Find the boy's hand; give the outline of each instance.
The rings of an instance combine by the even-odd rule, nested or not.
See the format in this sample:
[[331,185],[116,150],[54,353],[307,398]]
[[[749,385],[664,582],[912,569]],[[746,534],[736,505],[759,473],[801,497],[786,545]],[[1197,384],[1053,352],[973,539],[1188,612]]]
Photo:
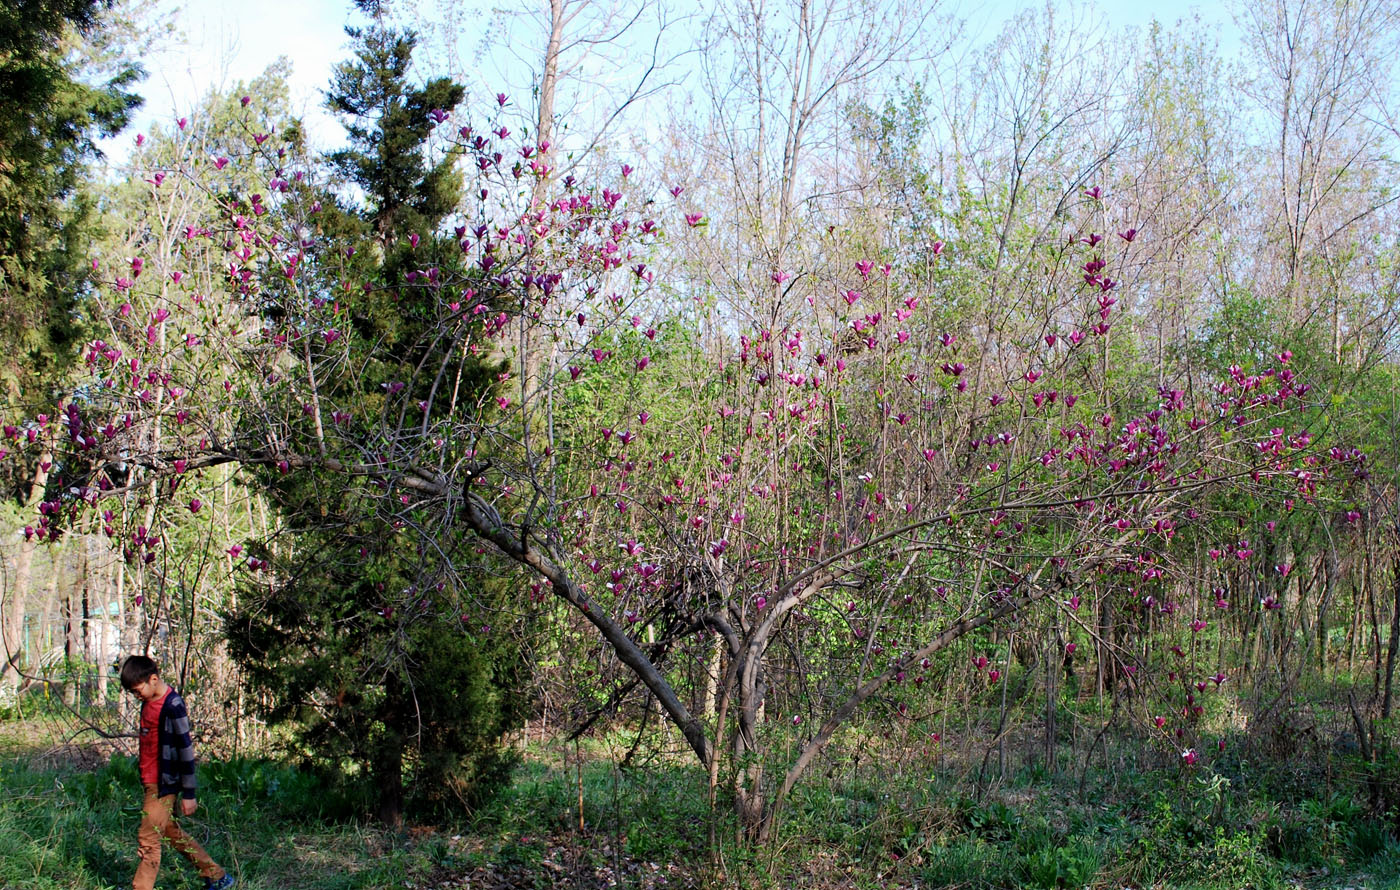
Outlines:
[[185,816],[192,816],[195,812],[197,808],[197,803],[195,799],[182,798],[180,801],[181,814]]

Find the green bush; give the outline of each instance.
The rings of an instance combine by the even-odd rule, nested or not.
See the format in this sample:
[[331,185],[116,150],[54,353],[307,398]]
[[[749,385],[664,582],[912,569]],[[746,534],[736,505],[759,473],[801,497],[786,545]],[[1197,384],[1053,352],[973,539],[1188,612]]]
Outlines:
[[978,837],[962,837],[945,846],[934,846],[929,851],[925,865],[920,868],[918,873],[923,882],[934,887],[958,887],[973,890],[997,890],[1001,888],[1018,886],[1020,882],[1015,858],[1003,856],[997,847]]
[[[336,805],[394,820],[400,793],[410,817],[435,819],[476,808],[507,784],[517,756],[501,739],[523,722],[527,703],[521,691],[526,669],[518,649],[505,635],[469,635],[458,620],[435,614],[423,616],[399,630],[386,629],[370,608],[382,582],[365,580],[357,587],[334,575],[302,574],[293,588],[243,597],[242,612],[228,619],[231,653],[246,669],[243,676],[260,701],[272,702],[264,714],[269,723],[284,728],[288,756],[322,778]],[[307,601],[342,602],[353,594],[359,597],[357,624],[317,625],[306,613]],[[379,669],[372,682],[365,679],[365,652],[390,660],[391,667]],[[395,574],[404,563],[396,552],[388,562],[392,587],[409,587],[410,578]]]
[[1217,828],[1207,857],[1202,863],[1201,876],[1209,880],[1214,880],[1233,888],[1263,890],[1280,885],[1281,881],[1277,868],[1268,858],[1258,833],[1247,830],[1231,832],[1224,828]]
[[1021,872],[1025,886],[1055,890],[1059,888],[1079,888],[1090,884],[1099,872],[1101,865],[1099,849],[1087,838],[1076,836],[1063,843],[1042,846],[1026,854],[1022,861]]
[[1347,843],[1350,850],[1358,860],[1365,862],[1374,860],[1395,846],[1397,840],[1387,826],[1373,820],[1363,819],[1350,826],[1347,835]]
[[1000,801],[994,801],[980,807],[975,807],[968,813],[967,820],[968,827],[972,832],[989,841],[1005,841],[1011,839],[1021,824],[1021,815],[1015,810]]

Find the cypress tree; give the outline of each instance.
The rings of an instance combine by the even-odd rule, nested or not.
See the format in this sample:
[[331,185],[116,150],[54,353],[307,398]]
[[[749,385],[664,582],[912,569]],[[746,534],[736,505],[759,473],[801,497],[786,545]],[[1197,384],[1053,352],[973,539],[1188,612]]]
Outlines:
[[[228,624],[231,651],[267,708],[268,721],[292,728],[296,748],[306,759],[332,770],[372,798],[373,811],[384,823],[399,824],[405,812],[475,805],[503,783],[513,762],[500,737],[523,721],[524,662],[513,641],[485,631],[478,616],[506,594],[466,567],[474,558],[470,542],[450,528],[430,541],[402,530],[413,519],[394,493],[351,489],[311,472],[282,475],[270,470],[263,479],[281,516],[288,547],[265,545],[259,552],[276,563],[276,584],[250,587]],[[477,274],[462,267],[456,241],[442,230],[462,199],[463,182],[451,151],[432,161],[427,150],[434,128],[463,100],[464,88],[444,77],[414,87],[409,79],[416,35],[385,26],[378,3],[359,2],[372,24],[346,30],[356,42],[355,56],[337,67],[327,104],[345,120],[350,145],[327,158],[341,185],[320,196],[319,235],[342,261],[315,286],[344,300],[359,343],[372,344],[348,382],[327,382],[324,399],[360,409],[336,434],[335,446],[361,456],[399,440],[385,391],[390,381],[409,381],[410,395],[429,386],[417,369],[445,348],[435,335],[442,311],[438,290],[424,285],[415,270],[430,266],[457,276]],[[490,392],[496,367],[462,355],[460,387],[480,397]]]

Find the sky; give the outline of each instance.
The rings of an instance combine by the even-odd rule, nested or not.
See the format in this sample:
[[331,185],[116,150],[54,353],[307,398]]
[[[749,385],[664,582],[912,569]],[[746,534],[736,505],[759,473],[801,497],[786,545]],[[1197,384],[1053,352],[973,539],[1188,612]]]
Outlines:
[[[187,112],[201,94],[255,77],[282,55],[294,64],[290,85],[294,109],[302,110],[311,142],[325,146],[339,141],[339,125],[320,105],[333,63],[348,57],[350,44],[344,26],[360,19],[346,0],[162,0],[162,15],[169,17],[184,37],[143,60],[150,74],[141,90],[147,101],[132,127],[102,146],[111,161],[118,166],[127,157],[136,134],[149,130],[154,123],[169,123]],[[1222,3],[1181,0],[1101,0],[1096,4],[1111,27],[1144,27],[1155,18],[1168,24],[1194,14],[1221,25],[1222,51],[1226,51],[1233,35],[1229,16]],[[973,44],[991,39],[1018,10],[1044,5],[1033,0],[954,0],[948,16],[965,21]],[[465,0],[464,6],[481,10],[496,4]],[[508,49],[497,65],[514,63]],[[518,0],[520,6],[545,0]],[[467,16],[468,26],[483,19]]]
[[168,123],[188,112],[200,96],[258,75],[282,55],[293,61],[291,84],[294,107],[307,110],[308,124],[318,130],[334,128],[334,120],[320,109],[320,92],[328,82],[332,65],[346,56],[349,42],[344,30],[352,12],[348,0],[164,0],[160,7],[162,19],[172,22],[183,40],[173,40],[142,60],[149,74],[139,90],[147,101],[130,127],[102,147],[109,157],[118,162],[125,157],[136,134],[149,130],[154,122]]

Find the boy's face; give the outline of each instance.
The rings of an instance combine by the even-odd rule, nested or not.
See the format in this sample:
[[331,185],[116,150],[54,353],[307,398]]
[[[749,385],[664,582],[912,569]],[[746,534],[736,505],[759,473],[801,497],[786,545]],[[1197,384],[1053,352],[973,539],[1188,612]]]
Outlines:
[[144,702],[152,700],[158,695],[160,684],[160,679],[158,674],[152,674],[143,681],[131,687],[129,691],[140,700]]

